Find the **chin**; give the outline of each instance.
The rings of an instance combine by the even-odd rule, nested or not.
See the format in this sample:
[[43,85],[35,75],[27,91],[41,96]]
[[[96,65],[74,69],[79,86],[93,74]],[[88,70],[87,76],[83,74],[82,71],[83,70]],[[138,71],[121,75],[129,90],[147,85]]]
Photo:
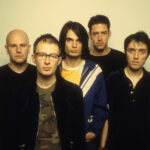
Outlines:
[[24,60],[14,60],[11,62],[15,63],[13,64],[22,65],[26,63],[28,61]]
[[98,49],[99,48],[94,49],[98,52],[103,52],[104,50],[104,48]]
[[44,77],[50,77],[51,75],[51,73],[41,73],[41,76]]
[[76,58],[81,57],[81,55],[66,55],[70,58]]
[[142,69],[141,67],[130,67],[133,72],[136,72]]

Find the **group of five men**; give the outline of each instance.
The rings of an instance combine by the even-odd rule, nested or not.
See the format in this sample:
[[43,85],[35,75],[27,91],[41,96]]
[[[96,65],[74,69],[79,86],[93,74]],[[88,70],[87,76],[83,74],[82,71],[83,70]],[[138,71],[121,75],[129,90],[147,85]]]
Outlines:
[[[80,23],[71,21],[65,23],[60,33],[59,42],[52,34],[44,34],[37,38],[34,43],[33,48],[32,60],[36,67],[27,63],[27,59],[30,49],[29,39],[26,33],[21,30],[14,30],[8,33],[6,40],[6,50],[10,58],[10,63],[0,67],[1,99],[1,110],[2,134],[1,147],[5,150],[11,149],[18,150],[60,150],[96,150],[100,149],[117,150],[141,150],[150,150],[150,98],[148,92],[150,89],[150,75],[143,67],[150,51],[150,43],[149,38],[145,32],[138,32],[128,36],[125,40],[124,46],[125,54],[119,51],[108,47],[108,40],[111,34],[109,20],[106,16],[100,15],[96,15],[91,18],[88,24],[89,30],[89,35],[84,27]],[[89,51],[88,42],[91,38],[93,45],[93,49]]]

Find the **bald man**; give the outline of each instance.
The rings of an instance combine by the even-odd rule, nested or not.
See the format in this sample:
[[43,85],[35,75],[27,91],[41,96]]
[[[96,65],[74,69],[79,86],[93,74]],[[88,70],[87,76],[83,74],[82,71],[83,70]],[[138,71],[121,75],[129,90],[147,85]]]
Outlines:
[[[8,55],[9,55],[10,61],[9,63],[3,66],[1,66],[0,71],[0,106],[3,108],[0,108],[0,113],[2,116],[0,117],[2,124],[2,139],[0,144],[1,148],[0,149],[14,149],[16,150],[23,147],[23,145],[25,138],[24,131],[22,131],[21,123],[24,121],[21,121],[27,119],[26,113],[29,112],[28,107],[27,109],[28,100],[23,103],[22,101],[18,102],[17,103],[15,99],[12,99],[13,95],[12,96],[13,91],[14,91],[25,83],[26,83],[35,79],[36,75],[36,70],[35,66],[32,65],[27,63],[27,58],[30,51],[30,47],[28,35],[23,31],[18,29],[11,31],[7,34],[6,43],[5,47]],[[29,126],[26,124],[22,125],[25,126]],[[18,113],[18,109],[21,113]],[[24,108],[20,110],[19,109],[21,108]],[[22,105],[22,107],[19,106]]]

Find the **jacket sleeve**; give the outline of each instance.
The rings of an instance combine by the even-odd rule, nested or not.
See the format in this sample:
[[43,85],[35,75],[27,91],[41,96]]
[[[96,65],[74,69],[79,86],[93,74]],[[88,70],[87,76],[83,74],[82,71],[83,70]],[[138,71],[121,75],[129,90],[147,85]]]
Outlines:
[[[89,133],[89,131],[95,133],[96,135],[97,136],[100,132],[103,126],[105,121],[108,117],[108,110],[106,106],[106,95],[105,82],[103,76],[103,75],[101,72],[97,77],[93,86],[95,94],[94,95],[93,105],[91,117],[91,122],[89,126],[88,131]],[[89,121],[90,123],[90,120]]]
[[18,146],[21,150],[21,148],[25,150],[32,150],[34,149],[35,141],[37,133],[38,117],[39,103],[38,98],[38,94],[32,89],[27,84],[16,89],[13,93],[12,98],[16,101],[17,105],[17,112],[18,116],[17,123],[17,131],[18,139],[17,144],[18,142]]

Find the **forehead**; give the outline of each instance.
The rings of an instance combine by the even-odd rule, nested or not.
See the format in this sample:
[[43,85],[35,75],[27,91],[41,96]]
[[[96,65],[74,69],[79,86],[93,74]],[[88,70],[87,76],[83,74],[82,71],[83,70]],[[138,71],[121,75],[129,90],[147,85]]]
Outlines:
[[37,44],[36,48],[36,52],[43,52],[48,54],[53,53],[59,54],[60,52],[59,46],[57,44],[53,43],[50,43],[41,41]]
[[102,23],[100,23],[92,25],[91,29],[92,33],[94,31],[100,31],[98,32],[104,31],[108,31],[108,29],[107,25]]
[[10,33],[7,38],[7,42],[10,44],[15,44],[24,43],[28,43],[28,38],[26,34],[20,31],[15,31],[11,33]]
[[148,49],[147,45],[144,43],[140,41],[138,41],[132,40],[128,45],[127,49],[128,48],[141,49]]
[[69,29],[66,35],[66,38],[78,39],[78,37],[73,30]]

